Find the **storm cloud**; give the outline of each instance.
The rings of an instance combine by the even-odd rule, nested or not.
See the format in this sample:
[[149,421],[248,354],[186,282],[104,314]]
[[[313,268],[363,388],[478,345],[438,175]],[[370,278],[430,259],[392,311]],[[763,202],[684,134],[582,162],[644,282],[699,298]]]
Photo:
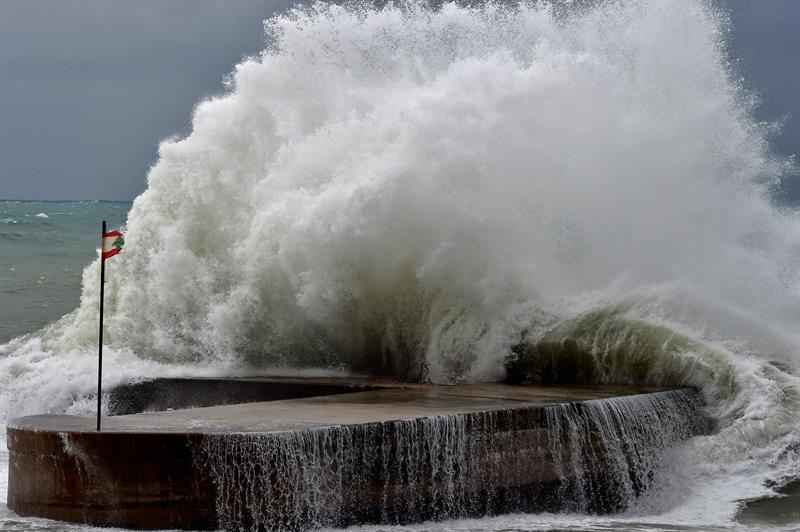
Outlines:
[[[200,99],[224,92],[223,79],[243,57],[258,53],[264,46],[263,20],[295,2],[141,0],[134,2],[7,0],[0,3],[0,198],[37,199],[131,199],[144,189],[146,172],[155,160],[160,139],[187,133],[193,107]],[[776,151],[785,154],[800,153],[800,31],[800,2],[731,0],[720,5],[730,12],[733,30],[731,42],[735,71],[761,96],[760,119],[784,121],[783,133],[772,141]],[[800,199],[800,187],[792,177],[783,184],[786,194]]]

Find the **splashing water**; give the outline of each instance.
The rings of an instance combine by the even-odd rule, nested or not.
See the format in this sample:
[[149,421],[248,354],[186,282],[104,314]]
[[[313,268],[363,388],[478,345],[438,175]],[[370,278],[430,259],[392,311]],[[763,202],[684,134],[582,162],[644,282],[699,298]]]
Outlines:
[[391,523],[494,514],[520,510],[602,512],[624,509],[650,482],[664,453],[673,444],[706,429],[696,394],[686,389],[639,396],[606,399],[550,407],[434,417],[266,434],[214,434],[206,436],[195,452],[200,463],[214,481],[217,491],[217,511],[224,529],[285,529],[300,530],[325,526],[342,526],[354,522]]
[[[128,218],[125,253],[110,262],[106,289],[107,335],[113,358],[111,384],[128,376],[320,367],[396,375],[425,363],[437,382],[497,380],[515,345],[552,346],[550,356],[564,356],[566,342],[582,353],[597,381],[690,384],[702,390],[718,430],[714,435],[691,440],[672,470],[658,478],[653,493],[627,510],[634,520],[694,524],[728,524],[742,499],[761,496],[800,475],[800,381],[798,377],[800,220],[796,211],[776,208],[770,193],[793,164],[770,154],[767,140],[775,128],[752,118],[756,100],[740,85],[726,55],[727,20],[709,3],[613,1],[594,4],[444,5],[436,9],[414,2],[382,7],[315,4],[274,18],[267,22],[268,49],[235,67],[225,95],[198,104],[189,137],[164,141],[144,193],[135,201]],[[44,330],[0,347],[0,399],[5,413],[88,410],[97,316],[99,264],[85,269],[81,307]]]

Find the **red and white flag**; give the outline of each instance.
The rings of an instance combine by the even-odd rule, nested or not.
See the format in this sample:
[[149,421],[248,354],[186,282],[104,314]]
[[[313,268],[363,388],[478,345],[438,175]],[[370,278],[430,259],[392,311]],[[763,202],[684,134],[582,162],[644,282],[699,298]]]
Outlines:
[[113,230],[103,234],[102,239],[102,251],[101,255],[103,261],[116,255],[121,252],[124,245],[124,234],[119,230]]

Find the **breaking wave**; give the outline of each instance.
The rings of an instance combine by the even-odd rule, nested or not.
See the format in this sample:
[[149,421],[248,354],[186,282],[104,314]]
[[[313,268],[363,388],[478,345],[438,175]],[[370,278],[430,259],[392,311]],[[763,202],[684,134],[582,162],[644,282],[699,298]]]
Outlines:
[[[128,219],[125,252],[107,264],[106,335],[119,365],[141,373],[252,370],[313,367],[404,376],[423,366],[437,383],[502,379],[509,360],[524,358],[537,376],[569,373],[586,381],[690,384],[701,389],[718,426],[715,435],[692,440],[670,475],[636,508],[640,516],[668,516],[674,522],[727,522],[740,500],[763,495],[799,474],[800,380],[797,375],[800,308],[800,222],[797,211],[776,207],[771,194],[793,162],[771,154],[768,142],[776,127],[754,119],[756,100],[742,84],[728,58],[726,14],[708,3],[614,1],[597,3],[462,6],[448,2],[434,9],[423,3],[327,5],[320,2],[267,20],[265,51],[236,65],[224,94],[198,104],[189,136],[164,140],[144,193],[135,200]],[[7,411],[77,408],[92,379],[50,399],[24,405],[14,394],[59,373],[73,375],[90,362],[96,340],[99,263],[85,269],[81,307],[44,330],[0,347],[1,393]],[[43,364],[64,356],[87,363]]]

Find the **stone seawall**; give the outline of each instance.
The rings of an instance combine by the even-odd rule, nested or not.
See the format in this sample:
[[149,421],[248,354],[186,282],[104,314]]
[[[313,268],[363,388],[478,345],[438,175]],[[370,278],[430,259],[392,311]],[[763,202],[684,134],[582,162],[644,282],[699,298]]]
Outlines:
[[461,386],[383,385],[371,390],[264,402],[108,417],[101,433],[93,431],[94,419],[71,416],[31,416],[13,421],[7,428],[10,457],[9,508],[20,514],[88,524],[133,528],[234,529],[299,529],[367,523],[399,523],[524,511],[616,512],[625,509],[657,476],[665,452],[681,441],[707,430],[701,402],[694,390],[611,386],[552,387],[536,386],[472,385]]

